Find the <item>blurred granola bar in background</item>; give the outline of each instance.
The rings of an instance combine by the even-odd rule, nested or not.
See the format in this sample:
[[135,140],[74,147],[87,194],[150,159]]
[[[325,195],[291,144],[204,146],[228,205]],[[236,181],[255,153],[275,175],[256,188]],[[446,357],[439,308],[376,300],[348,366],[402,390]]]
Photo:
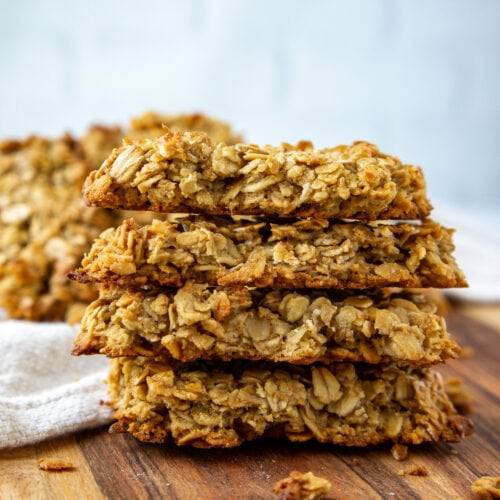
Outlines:
[[[98,168],[114,149],[120,146],[125,135],[154,136],[161,132],[163,121],[176,130],[199,128],[215,135],[216,140],[225,140],[229,143],[239,140],[227,124],[200,114],[166,115],[149,112],[132,120],[129,127],[94,125],[79,140],[67,134],[54,140],[35,136],[20,140],[5,140],[0,143],[0,308],[5,309],[9,317],[37,321],[65,320],[79,323],[86,305],[97,297],[97,286],[83,285],[68,279],[66,274],[75,269],[85,253],[89,251],[92,242],[104,229],[118,225],[123,219],[130,216],[130,212],[87,207],[82,199],[81,193],[83,182],[91,170]],[[141,223],[149,223],[153,214],[142,212],[134,214]]]

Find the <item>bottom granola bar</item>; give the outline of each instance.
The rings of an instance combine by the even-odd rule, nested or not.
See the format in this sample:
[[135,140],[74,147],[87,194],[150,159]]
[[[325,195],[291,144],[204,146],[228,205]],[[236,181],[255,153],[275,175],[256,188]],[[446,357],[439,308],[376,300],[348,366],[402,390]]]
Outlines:
[[404,370],[391,366],[377,366],[346,364],[298,366],[241,361],[229,363],[199,362],[188,364],[169,362],[162,358],[113,358],[108,383],[117,422],[111,426],[111,432],[128,432],[143,441],[158,442],[172,440],[179,445],[192,445],[196,447],[235,447],[246,441],[266,436],[287,438],[292,441],[305,441],[313,438],[321,442],[351,446],[365,446],[387,441],[417,444],[424,442],[455,441],[472,432],[472,422],[458,414],[445,393],[441,376],[431,369]]

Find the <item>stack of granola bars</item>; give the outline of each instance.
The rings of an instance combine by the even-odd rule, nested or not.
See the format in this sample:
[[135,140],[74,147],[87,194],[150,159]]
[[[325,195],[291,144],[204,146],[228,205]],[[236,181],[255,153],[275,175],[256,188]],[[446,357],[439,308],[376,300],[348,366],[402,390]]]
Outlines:
[[459,349],[433,304],[410,288],[467,286],[464,278],[453,257],[452,231],[427,218],[430,211],[421,170],[380,152],[375,146],[364,142],[317,151],[307,142],[279,147],[216,143],[203,132],[166,132],[158,138],[127,141],[85,180],[85,201],[94,206],[177,214],[140,227],[132,218],[103,232],[72,277],[81,282],[100,282],[100,297],[87,308],[74,349],[75,354],[104,353],[113,360],[108,383],[117,421],[111,430],[130,433],[143,441],[170,441],[202,447],[229,447],[264,436],[362,446],[386,441],[415,444],[427,441],[455,441],[472,431],[471,422],[458,415],[444,391],[442,378],[430,365],[458,356]]

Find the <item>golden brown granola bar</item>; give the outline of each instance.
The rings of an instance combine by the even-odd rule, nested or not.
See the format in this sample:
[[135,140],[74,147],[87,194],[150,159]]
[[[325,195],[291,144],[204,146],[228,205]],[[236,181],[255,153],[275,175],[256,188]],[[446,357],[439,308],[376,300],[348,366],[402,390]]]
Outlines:
[[178,222],[154,221],[149,225],[140,227],[132,220],[126,220],[118,229],[109,229],[101,234],[73,277],[81,281],[96,281],[127,286],[157,285],[180,286],[188,280],[215,285],[298,288],[347,288],[356,289],[391,286],[412,287],[454,287],[466,285],[465,279],[451,254],[454,248],[451,239],[452,231],[430,221],[420,225],[400,224],[396,225],[332,222],[322,219],[308,219],[277,223],[260,220],[234,220],[228,217],[206,218],[200,216],[195,218],[179,218]]
[[99,352],[110,357],[165,354],[184,362],[199,359],[243,359],[306,364],[318,361],[324,362],[341,361],[376,363],[393,362],[399,365],[414,365],[436,363],[459,354],[459,348],[446,331],[444,320],[435,313],[436,308],[421,296],[400,294],[386,297],[380,292],[353,294],[313,291],[264,290],[226,287],[210,288],[205,285],[190,283],[179,289],[154,290],[149,292],[117,289],[103,289],[99,298],[87,308],[72,354],[91,354]]
[[424,442],[457,441],[472,431],[472,422],[458,414],[444,392],[441,375],[429,369],[402,369],[381,365],[333,364],[329,366],[302,366],[244,361],[227,364],[219,362],[198,362],[190,364],[141,357],[129,358],[113,358],[108,384],[117,422],[110,429],[116,432],[128,432],[143,441],[161,442],[172,439],[176,444],[203,447],[235,447],[244,441],[266,436],[285,437],[292,441],[305,441],[313,438],[321,442],[352,446],[365,446],[387,441],[416,444]]
[[101,231],[115,223],[115,216],[105,209],[90,209],[83,203],[80,192],[82,184],[90,169],[79,144],[69,134],[51,141],[40,137],[31,137],[23,141],[4,141],[0,143],[0,307],[5,308],[11,317],[33,320],[62,320],[79,321],[85,304],[97,297],[97,289],[93,286],[83,286],[68,279],[67,274],[79,261]]
[[91,173],[84,186],[84,197],[89,204],[103,207],[185,213],[262,215],[284,217],[288,216],[361,219],[365,220],[426,218],[432,208],[426,197],[424,179],[420,168],[400,163],[399,159],[383,154],[374,145],[364,142],[315,151],[310,143],[302,142],[295,147],[285,144],[276,147],[239,144],[232,146],[214,142],[207,134],[200,132],[173,132],[166,130],[164,135],[153,140],[124,141],[124,145],[112,153],[99,170]]
[[143,139],[145,138],[152,139],[164,135],[165,131],[164,125],[174,132],[181,131],[201,131],[206,133],[216,142],[224,143],[229,145],[239,143],[243,140],[242,136],[234,133],[229,124],[200,113],[166,114],[149,111],[131,119],[126,135],[133,140]]

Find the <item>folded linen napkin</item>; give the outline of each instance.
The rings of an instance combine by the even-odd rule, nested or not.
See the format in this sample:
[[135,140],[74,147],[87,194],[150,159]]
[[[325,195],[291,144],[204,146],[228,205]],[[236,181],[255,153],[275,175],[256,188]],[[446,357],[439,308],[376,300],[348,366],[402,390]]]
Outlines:
[[453,237],[456,248],[454,255],[459,265],[464,272],[469,284],[469,288],[461,289],[450,289],[446,291],[447,294],[462,300],[491,303],[500,301],[500,218],[500,214],[490,214],[486,218],[484,213],[478,214],[472,214],[455,206],[451,207],[444,204],[438,204],[432,214],[432,218],[445,226],[455,228],[456,232]]
[[74,357],[69,354],[78,328],[62,323],[38,323],[23,321],[0,321],[0,448],[19,446],[36,442],[55,436],[101,425],[111,421],[111,410],[99,403],[107,398],[104,381],[108,371],[108,360],[103,356]]

